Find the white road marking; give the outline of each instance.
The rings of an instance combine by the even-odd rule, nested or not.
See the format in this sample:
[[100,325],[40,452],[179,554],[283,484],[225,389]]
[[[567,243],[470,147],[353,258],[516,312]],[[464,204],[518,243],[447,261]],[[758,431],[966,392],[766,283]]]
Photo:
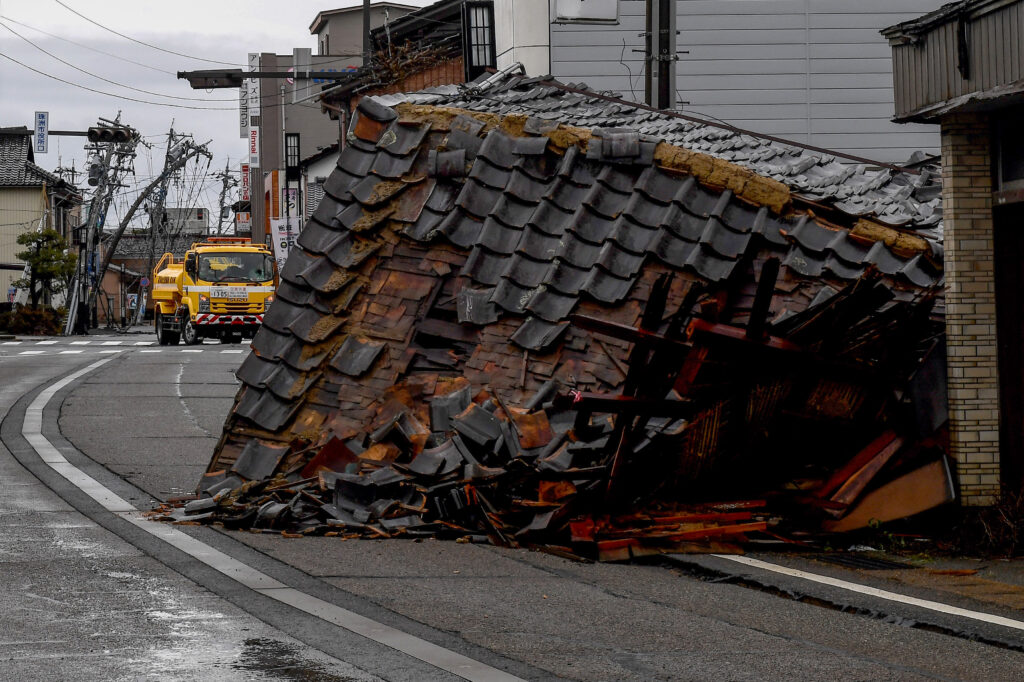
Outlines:
[[138,352],[145,353],[161,353],[163,349],[143,349]]
[[148,346],[153,344],[155,342],[151,341],[138,341],[133,344],[133,345],[138,346]]
[[185,533],[172,526],[146,519],[139,510],[94,479],[68,462],[41,432],[43,410],[56,393],[75,380],[108,362],[105,358],[75,372],[52,384],[40,393],[26,409],[22,430],[23,436],[46,464],[109,511],[228,577],[261,594],[463,678],[475,682],[523,682],[520,678],[334,604],[294,589]]
[[18,354],[21,355],[38,355],[43,354],[46,352],[42,350],[29,350],[27,351],[22,351]]
[[43,341],[39,341],[34,345],[50,345],[55,344],[59,341],[55,340],[45,340]]
[[244,351],[239,349],[237,350],[222,350],[221,353],[224,354],[240,354],[244,352]]
[[116,341],[105,341],[100,344],[106,346],[122,345],[122,341],[118,340],[114,340]]
[[61,351],[57,354],[79,354],[84,352],[83,350],[79,349],[77,350],[67,350]]
[[942,613],[1003,626],[1024,631],[1024,622],[995,615],[952,606],[938,602],[916,598],[831,577],[782,566],[740,555],[716,555],[712,556],[768,571],[802,579],[858,593],[904,604],[911,605]]
[[184,353],[200,353],[204,351],[201,349],[182,349],[181,352]]
[[72,340],[71,345],[89,345],[93,342],[89,341],[73,341]]
[[123,352],[124,349],[106,349],[104,350],[100,350],[99,353],[102,354],[114,354]]
[[0,345],[11,346],[15,345],[19,345],[23,342],[19,341],[7,341],[0,343]]

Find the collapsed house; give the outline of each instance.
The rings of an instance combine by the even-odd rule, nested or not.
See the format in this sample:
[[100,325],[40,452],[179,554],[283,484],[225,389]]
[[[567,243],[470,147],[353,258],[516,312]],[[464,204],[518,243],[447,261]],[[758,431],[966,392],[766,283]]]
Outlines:
[[[359,536],[478,535],[501,544],[531,544],[608,559],[708,547],[723,551],[750,535],[822,528],[844,530],[930,508],[952,498],[951,478],[942,445],[941,247],[934,179],[928,172],[872,170],[685,123],[526,79],[490,80],[475,91],[434,92],[392,101],[364,98],[353,115],[347,142],[322,200],[283,269],[277,298],[238,373],[241,386],[197,498],[172,518],[296,532]],[[580,127],[584,111],[600,111],[600,126]]]

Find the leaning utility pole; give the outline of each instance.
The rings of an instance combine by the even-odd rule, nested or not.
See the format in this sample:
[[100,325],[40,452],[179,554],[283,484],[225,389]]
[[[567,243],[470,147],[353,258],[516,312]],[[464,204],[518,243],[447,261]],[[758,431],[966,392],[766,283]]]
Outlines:
[[98,269],[98,273],[101,278],[106,271],[112,257],[120,240],[139,207],[158,186],[166,186],[167,179],[173,174],[185,166],[187,162],[200,155],[210,158],[210,154],[205,145],[197,145],[186,138],[177,147],[178,152],[165,166],[160,175],[155,178],[138,196],[123,218],[117,230],[111,237],[108,243],[108,248]]
[[93,153],[93,161],[89,170],[89,184],[96,186],[90,205],[87,224],[81,228],[84,232],[84,241],[79,241],[79,260],[64,333],[86,333],[95,315],[96,294],[102,285],[102,276],[94,270],[103,224],[113,197],[114,190],[121,186],[120,176],[128,170],[140,137],[137,131],[120,122],[120,112],[114,121],[100,118],[99,123],[87,131],[87,136],[91,144],[85,148]]
[[148,275],[152,270],[155,258],[157,231],[158,227],[163,226],[166,222],[166,201],[171,174],[166,172],[180,150],[176,147],[175,134],[172,123],[168,135],[167,147],[165,153],[164,168],[160,176],[161,180],[155,206],[150,207],[150,229],[147,267],[144,277]]
[[229,165],[230,161],[226,160],[224,172],[213,175],[220,178],[222,186],[219,198],[218,218],[218,222],[216,234],[221,236],[226,204],[227,191],[239,182],[230,171]]

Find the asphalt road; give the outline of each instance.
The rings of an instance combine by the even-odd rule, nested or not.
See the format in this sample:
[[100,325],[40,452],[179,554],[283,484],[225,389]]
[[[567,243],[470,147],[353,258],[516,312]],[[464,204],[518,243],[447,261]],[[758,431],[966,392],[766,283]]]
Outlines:
[[[43,419],[43,433],[76,465],[140,509],[192,489],[204,469],[238,385],[233,374],[248,348],[214,345],[161,348],[147,335],[0,344],[0,412],[4,412],[0,472],[6,484],[0,492],[0,633],[0,657],[16,679],[60,679],[74,669],[87,679],[429,679],[456,679],[451,674],[308,614],[261,597],[116,519],[41,464],[20,435],[25,407],[37,389],[102,357],[112,359],[56,395]],[[629,680],[904,679],[1018,680],[1024,670],[1024,653],[955,636],[958,631],[1024,649],[1024,632],[823,588],[812,589],[818,604],[857,605],[862,616],[776,596],[809,588],[793,578],[763,577],[759,590],[725,581],[711,557],[687,566],[582,564],[531,551],[432,541],[347,541],[182,528],[192,536],[299,591],[523,679]],[[988,611],[1019,619],[1021,612],[988,604]],[[912,626],[932,622],[945,634]],[[914,595],[936,598],[922,586]]]

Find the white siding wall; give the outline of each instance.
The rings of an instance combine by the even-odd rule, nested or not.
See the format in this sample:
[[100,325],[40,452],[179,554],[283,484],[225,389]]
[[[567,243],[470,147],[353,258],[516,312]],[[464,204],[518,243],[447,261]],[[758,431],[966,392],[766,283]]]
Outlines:
[[[878,30],[938,8],[942,0],[677,0],[678,50],[690,50],[677,63],[677,87],[683,110],[713,116],[742,127],[884,161],[903,161],[916,149],[938,153],[938,132],[935,126],[893,124],[889,120],[894,114],[891,51]],[[619,91],[627,99],[642,100],[644,92],[642,55],[631,50],[643,48],[645,0],[619,0],[620,23],[614,26],[550,24],[551,72],[562,81],[584,81],[593,88]]]
[[[24,250],[16,241],[20,234],[37,229],[46,208],[45,199],[41,188],[1,188],[0,193],[0,264],[19,264],[24,263],[14,255]],[[11,282],[22,277],[22,270],[0,269],[0,295],[3,301],[7,301],[7,292]]]

